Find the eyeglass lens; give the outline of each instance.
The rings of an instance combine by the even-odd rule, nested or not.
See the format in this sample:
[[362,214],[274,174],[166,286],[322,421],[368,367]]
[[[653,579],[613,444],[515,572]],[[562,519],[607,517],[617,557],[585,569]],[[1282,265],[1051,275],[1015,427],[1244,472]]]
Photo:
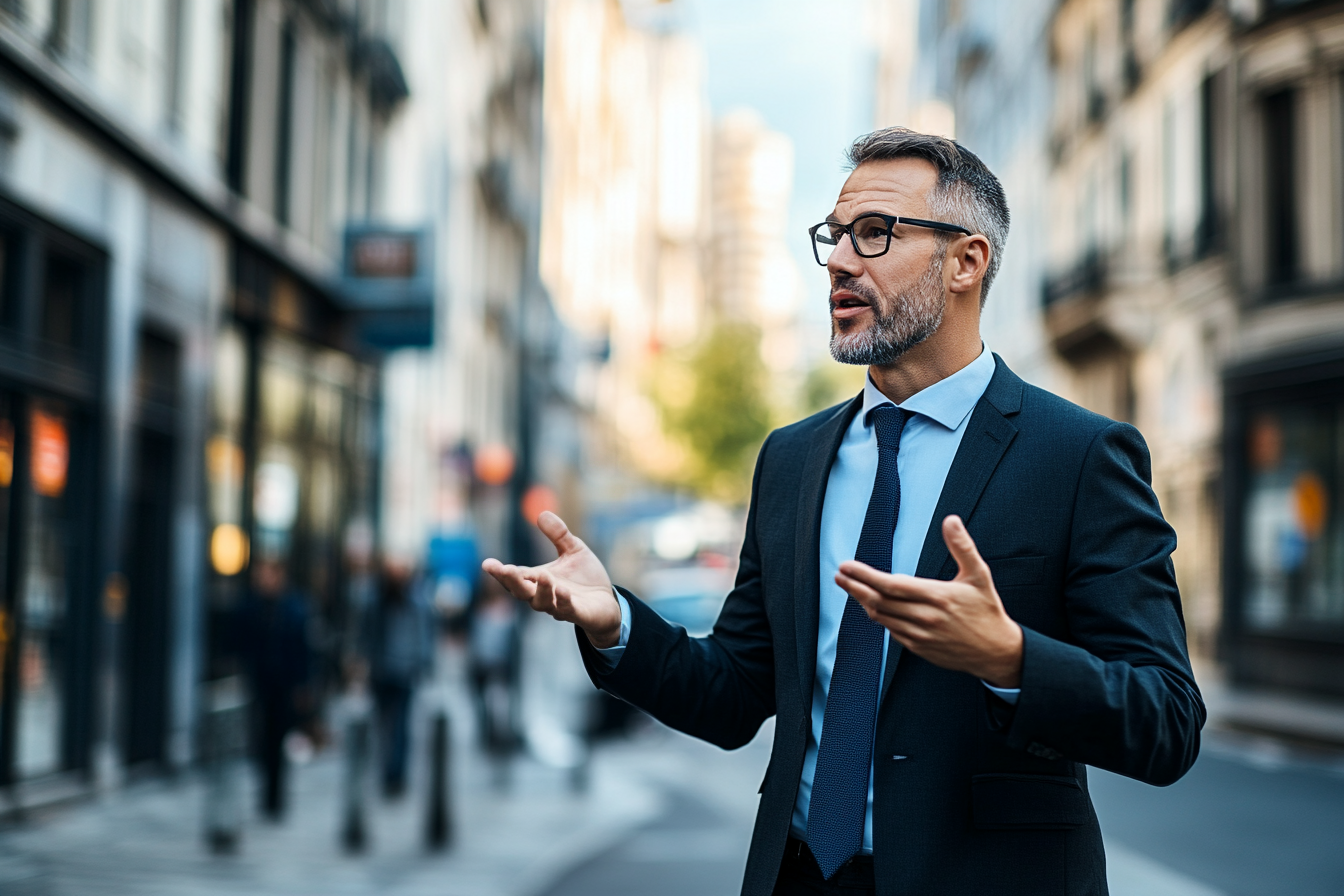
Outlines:
[[826,223],[819,226],[814,233],[814,248],[817,260],[820,264],[825,265],[845,235],[845,229],[852,230],[859,254],[864,257],[873,257],[881,255],[888,250],[891,232],[885,220],[878,216],[866,216],[855,220],[849,228],[845,228],[837,223]]

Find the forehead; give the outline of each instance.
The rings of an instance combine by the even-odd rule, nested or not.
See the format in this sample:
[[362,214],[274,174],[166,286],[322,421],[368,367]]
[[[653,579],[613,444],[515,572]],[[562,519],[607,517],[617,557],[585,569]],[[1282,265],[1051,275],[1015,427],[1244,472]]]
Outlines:
[[937,169],[931,162],[916,157],[865,162],[853,170],[843,186],[836,203],[834,217],[843,222],[851,220],[856,214],[872,211],[915,217],[927,216],[927,195],[937,182]]

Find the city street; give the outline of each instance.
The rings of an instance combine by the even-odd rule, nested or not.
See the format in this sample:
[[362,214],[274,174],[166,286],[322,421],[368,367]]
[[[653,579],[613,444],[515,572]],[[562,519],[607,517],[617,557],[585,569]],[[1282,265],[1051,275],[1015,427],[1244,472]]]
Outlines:
[[[1170,788],[1155,788],[1095,770],[1090,773],[1091,790],[1106,838],[1112,896],[1267,896],[1286,893],[1323,896],[1344,892],[1344,857],[1338,848],[1344,833],[1344,757],[1296,756],[1275,743],[1210,732],[1201,758],[1188,776]],[[736,894],[754,807],[746,795],[754,792],[752,774],[763,768],[768,743],[762,736],[742,751],[730,755],[667,732],[656,732],[646,736],[649,780],[658,782],[665,798],[662,813],[614,846],[574,870],[546,892],[546,896],[582,896],[586,894]],[[695,773],[677,774],[681,768],[695,768]]]
[[[249,823],[239,855],[213,858],[203,849],[200,834],[202,792],[194,780],[136,784],[91,806],[57,809],[0,835],[0,892],[9,896],[87,896],[148,894],[212,896],[333,893],[402,896],[659,896],[737,894],[756,804],[756,786],[768,760],[770,725],[747,747],[730,753],[646,723],[634,735],[598,747],[587,793],[573,793],[568,774],[529,759],[518,760],[508,789],[496,790],[490,765],[473,747],[468,724],[461,726],[456,739],[455,848],[442,855],[427,854],[422,846],[423,805],[414,789],[404,801],[370,810],[371,849],[363,856],[346,856],[339,847],[340,766],[331,754],[298,771],[293,815],[280,827]],[[1168,789],[1154,788],[1093,770],[1090,785],[1107,841],[1109,875],[1114,896],[1263,896],[1280,893],[1326,896],[1344,891],[1344,859],[1336,847],[1344,830],[1344,756],[1293,751],[1267,740],[1210,731],[1199,762],[1188,776]],[[465,700],[449,700],[456,717],[470,714]]]

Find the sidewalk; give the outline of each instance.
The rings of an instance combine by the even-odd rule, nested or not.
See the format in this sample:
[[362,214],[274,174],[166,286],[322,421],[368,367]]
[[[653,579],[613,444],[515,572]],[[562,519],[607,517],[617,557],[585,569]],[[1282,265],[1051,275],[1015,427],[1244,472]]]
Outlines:
[[1217,667],[1202,664],[1195,670],[1209,714],[1208,728],[1271,736],[1297,744],[1334,749],[1344,748],[1344,700],[1267,688],[1252,688],[1229,685]]
[[204,778],[194,771],[175,781],[158,779],[132,785],[98,798],[36,813],[21,826],[0,832],[0,894],[23,896],[309,896],[337,894],[381,894],[399,896],[533,896],[572,867],[604,849],[660,812],[665,798],[635,763],[622,760],[620,747],[593,758],[587,791],[574,792],[569,771],[546,766],[522,754],[513,761],[510,785],[498,789],[490,763],[475,747],[470,705],[463,689],[452,684],[425,699],[445,701],[453,724],[452,814],[455,836],[451,849],[433,855],[424,849],[424,749],[413,753],[413,775],[405,799],[387,804],[369,787],[368,848],[361,856],[346,855],[339,842],[343,793],[339,748],[330,749],[311,764],[293,769],[289,817],[278,826],[259,819],[251,793],[241,845],[235,856],[211,855],[202,841]]

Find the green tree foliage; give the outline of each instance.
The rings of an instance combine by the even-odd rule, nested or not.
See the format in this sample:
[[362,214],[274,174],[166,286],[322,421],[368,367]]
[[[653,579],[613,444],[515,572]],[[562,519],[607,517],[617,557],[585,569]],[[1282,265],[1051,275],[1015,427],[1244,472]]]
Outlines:
[[804,416],[812,414],[836,404],[850,399],[863,389],[866,370],[864,366],[842,365],[828,359],[815,365],[809,370],[803,383],[801,399]]
[[677,371],[665,370],[658,396],[668,434],[682,443],[687,450],[687,466],[680,478],[702,496],[733,502],[743,502],[748,497],[754,460],[771,426],[771,412],[766,391],[767,373],[760,356],[760,333],[755,327],[743,323],[719,322],[682,363],[668,362],[685,368]]

